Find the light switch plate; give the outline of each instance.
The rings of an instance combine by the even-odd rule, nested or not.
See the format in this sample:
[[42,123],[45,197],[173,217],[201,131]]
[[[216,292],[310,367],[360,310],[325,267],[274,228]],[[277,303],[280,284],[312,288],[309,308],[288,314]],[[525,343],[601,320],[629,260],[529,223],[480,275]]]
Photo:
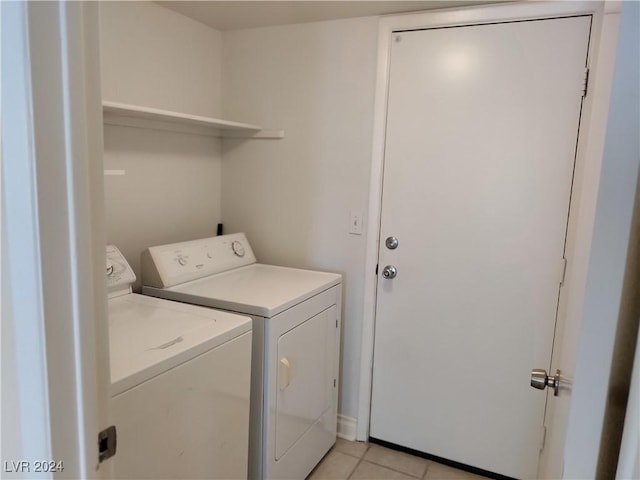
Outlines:
[[351,211],[350,213],[349,234],[362,235],[362,212],[358,211]]

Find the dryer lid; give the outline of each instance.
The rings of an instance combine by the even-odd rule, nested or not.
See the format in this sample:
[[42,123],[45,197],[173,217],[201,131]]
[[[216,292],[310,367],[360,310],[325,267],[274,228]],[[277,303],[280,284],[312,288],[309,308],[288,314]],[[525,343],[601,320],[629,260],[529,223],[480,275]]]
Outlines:
[[259,264],[253,264],[244,267],[203,278],[165,289],[142,288],[144,293],[194,304],[220,308],[246,314],[267,317],[272,317],[291,307],[340,283],[343,278],[339,274]]

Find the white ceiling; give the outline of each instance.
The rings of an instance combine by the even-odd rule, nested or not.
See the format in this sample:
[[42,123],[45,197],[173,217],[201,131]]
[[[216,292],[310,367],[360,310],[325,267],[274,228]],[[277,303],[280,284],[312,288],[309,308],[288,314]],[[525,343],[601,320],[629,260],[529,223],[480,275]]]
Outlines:
[[163,6],[219,30],[228,30],[319,21],[335,19],[408,12],[480,4],[493,3],[501,0],[454,0],[422,1],[418,0],[408,1],[366,1],[360,0],[348,1],[310,1],[306,0],[276,1],[267,0],[255,1],[236,0],[234,1],[157,1]]

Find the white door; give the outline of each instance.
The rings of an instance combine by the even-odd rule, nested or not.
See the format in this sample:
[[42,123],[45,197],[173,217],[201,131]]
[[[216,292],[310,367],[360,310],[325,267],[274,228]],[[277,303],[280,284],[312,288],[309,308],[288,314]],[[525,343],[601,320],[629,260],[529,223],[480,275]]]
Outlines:
[[[380,242],[370,436],[378,439],[488,471],[519,478],[536,477],[547,394],[529,387],[530,370],[550,366],[561,276],[576,144],[582,101],[582,85],[587,56],[591,16],[423,30],[394,33],[391,52]],[[396,266],[398,275],[391,280],[383,277],[385,265]],[[384,244],[387,237],[397,237],[398,247],[392,250]]]

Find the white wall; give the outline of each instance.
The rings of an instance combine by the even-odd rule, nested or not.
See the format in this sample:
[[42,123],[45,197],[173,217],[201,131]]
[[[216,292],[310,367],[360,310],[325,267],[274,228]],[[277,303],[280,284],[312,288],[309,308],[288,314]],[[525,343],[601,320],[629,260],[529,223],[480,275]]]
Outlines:
[[[117,245],[132,266],[138,278],[136,289],[140,284],[140,253],[148,246],[168,243],[215,235],[216,227],[221,217],[221,141],[215,138],[117,126],[105,126],[104,139],[105,144],[104,163],[105,169],[125,170],[126,176],[105,176],[105,200],[107,231],[107,241]],[[221,33],[151,2],[102,2],[100,6],[101,26],[101,59],[103,100],[118,102],[208,116],[219,116],[221,112]]]
[[[0,188],[0,249],[0,319],[0,378],[0,414],[2,421],[0,432],[0,456],[3,466],[14,459],[30,461],[51,456],[52,446],[46,373],[46,354],[40,264],[38,257],[37,202],[37,189],[33,172],[34,168],[32,111],[31,66],[29,51],[29,28],[27,3],[13,2],[0,5],[1,35],[1,117],[13,119],[3,123],[0,133],[0,163],[1,167]],[[24,478],[27,476],[15,474],[12,478]],[[13,161],[1,162],[11,157]]]
[[260,262],[340,272],[344,275],[343,342],[339,413],[353,417],[357,415],[365,253],[365,236],[349,235],[349,210],[358,210],[366,217],[372,137],[378,18],[363,18],[224,32],[223,48],[223,110],[225,117],[285,130],[286,136],[283,140],[223,140],[223,166],[222,207],[225,232],[245,231]]
[[107,100],[206,116],[219,116],[221,112],[221,79],[220,62],[222,37],[220,32],[151,2],[109,2],[100,3],[101,29],[101,53],[103,99]]
[[[619,40],[612,89],[605,147],[599,187],[597,208],[579,344],[566,444],[564,478],[600,478],[596,473],[600,454],[609,447],[602,438],[604,414],[610,392],[620,380],[610,375],[616,328],[620,320],[628,323],[630,319],[620,318],[620,311],[626,263],[634,263],[636,259],[627,259],[640,160],[640,147],[637,134],[640,129],[640,67],[639,63],[640,27],[640,10],[636,2],[625,2],[623,6]],[[601,478],[610,478],[609,474]],[[637,322],[637,317],[630,320]]]
[[105,126],[104,139],[105,144],[104,169],[125,170],[125,176],[104,176],[107,243],[117,245],[134,270],[137,278],[136,288],[141,284],[140,256],[145,247],[214,236],[217,224],[220,220],[221,164],[220,140],[215,138],[116,126]]

